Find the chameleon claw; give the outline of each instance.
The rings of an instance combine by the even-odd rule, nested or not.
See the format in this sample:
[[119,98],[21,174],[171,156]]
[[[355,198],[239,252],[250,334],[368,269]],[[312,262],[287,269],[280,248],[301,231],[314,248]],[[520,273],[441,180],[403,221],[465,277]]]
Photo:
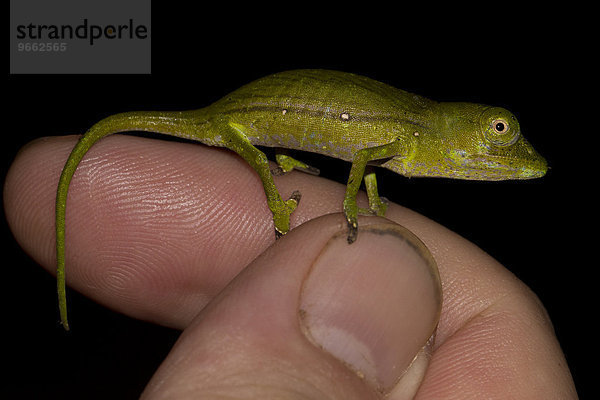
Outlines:
[[352,244],[356,241],[357,237],[358,230],[357,223],[355,222],[348,221],[348,235],[347,240],[348,244]]
[[301,197],[301,193],[297,190],[293,192],[288,200],[288,201],[292,200],[295,201],[296,205],[297,206],[300,202]]
[[271,174],[274,176],[281,176],[286,174],[282,167],[279,166],[275,168],[270,170]]
[[284,236],[286,234],[279,231],[279,230],[275,228],[274,233],[275,231],[275,239],[277,240]]

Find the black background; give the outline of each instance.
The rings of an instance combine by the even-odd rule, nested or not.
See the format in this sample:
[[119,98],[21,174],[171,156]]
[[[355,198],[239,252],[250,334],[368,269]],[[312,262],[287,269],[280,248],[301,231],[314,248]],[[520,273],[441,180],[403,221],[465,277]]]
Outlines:
[[[586,239],[596,237],[591,209],[596,180],[586,175],[588,158],[581,154],[593,144],[586,138],[599,133],[589,130],[595,114],[582,111],[586,89],[584,56],[588,51],[585,33],[563,23],[570,18],[559,10],[529,11],[504,7],[472,13],[468,10],[414,10],[398,6],[393,10],[346,4],[330,8],[300,3],[282,8],[275,3],[269,11],[258,12],[231,4],[219,9],[195,9],[173,2],[154,4],[152,12],[152,75],[7,75],[8,108],[4,112],[2,179],[20,146],[40,136],[81,133],[101,118],[122,111],[146,109],[192,109],[204,106],[253,79],[282,70],[301,68],[326,68],[358,73],[436,100],[479,102],[507,107],[518,116],[524,134],[552,168],[543,179],[520,182],[468,182],[437,179],[408,179],[383,171],[378,172],[382,194],[393,201],[420,212],[464,236],[492,255],[532,288],[547,308],[575,379],[581,397],[585,399],[586,359],[593,344],[593,324],[597,310],[591,299],[594,266],[598,264]],[[70,291],[71,314],[77,317],[77,329],[66,334],[58,324],[54,279],[22,251],[3,222],[3,301],[4,361],[9,371],[1,390],[22,398],[136,398],[180,333],[118,315]],[[350,165],[312,157],[310,163],[320,168],[324,175],[344,183]]]

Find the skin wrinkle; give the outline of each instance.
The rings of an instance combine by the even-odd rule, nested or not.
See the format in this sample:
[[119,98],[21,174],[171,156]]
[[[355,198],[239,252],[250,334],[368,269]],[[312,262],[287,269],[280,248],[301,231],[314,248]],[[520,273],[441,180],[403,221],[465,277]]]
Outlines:
[[[455,335],[461,338],[460,346],[455,348],[453,352],[445,354],[453,359],[455,363],[462,366],[464,381],[475,380],[475,386],[484,387],[492,382],[496,386],[500,386],[507,395],[512,389],[506,385],[522,380],[522,376],[517,376],[515,371],[511,368],[510,355],[515,347],[511,341],[512,334],[505,323],[507,315],[514,320],[514,316],[507,313],[495,313],[488,315],[481,313],[471,317]],[[496,390],[487,389],[495,393]]]

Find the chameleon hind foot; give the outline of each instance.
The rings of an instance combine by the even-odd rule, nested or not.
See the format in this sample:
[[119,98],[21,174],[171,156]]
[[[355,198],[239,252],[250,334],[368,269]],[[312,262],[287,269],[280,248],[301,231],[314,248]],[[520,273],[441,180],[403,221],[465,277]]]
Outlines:
[[284,154],[276,154],[276,160],[278,167],[270,171],[274,176],[278,176],[283,175],[289,172],[294,169],[313,175],[319,175],[320,173],[319,169],[313,167],[307,164]]
[[298,191],[294,191],[288,200],[282,201],[278,205],[272,209],[276,240],[284,235],[289,232],[290,228],[290,217],[291,213],[295,210],[299,203],[301,198],[301,193]]

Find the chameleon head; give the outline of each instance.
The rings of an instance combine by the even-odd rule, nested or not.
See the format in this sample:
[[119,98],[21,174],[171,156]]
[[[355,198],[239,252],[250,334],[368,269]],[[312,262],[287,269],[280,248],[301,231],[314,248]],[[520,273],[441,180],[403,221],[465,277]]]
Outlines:
[[480,148],[479,160],[476,156],[475,164],[482,162],[485,168],[495,171],[499,179],[525,179],[536,178],[544,176],[547,170],[546,160],[540,155],[522,135],[517,118],[510,111],[497,107],[489,107],[484,110],[480,117],[480,139],[482,144]]
[[445,176],[462,179],[485,180],[526,179],[543,177],[548,169],[546,161],[531,145],[522,135],[519,123],[516,117],[506,109],[466,103],[440,103],[447,108],[442,111],[441,126],[438,126],[439,133],[437,145],[443,160],[438,159],[438,163],[444,164]]

